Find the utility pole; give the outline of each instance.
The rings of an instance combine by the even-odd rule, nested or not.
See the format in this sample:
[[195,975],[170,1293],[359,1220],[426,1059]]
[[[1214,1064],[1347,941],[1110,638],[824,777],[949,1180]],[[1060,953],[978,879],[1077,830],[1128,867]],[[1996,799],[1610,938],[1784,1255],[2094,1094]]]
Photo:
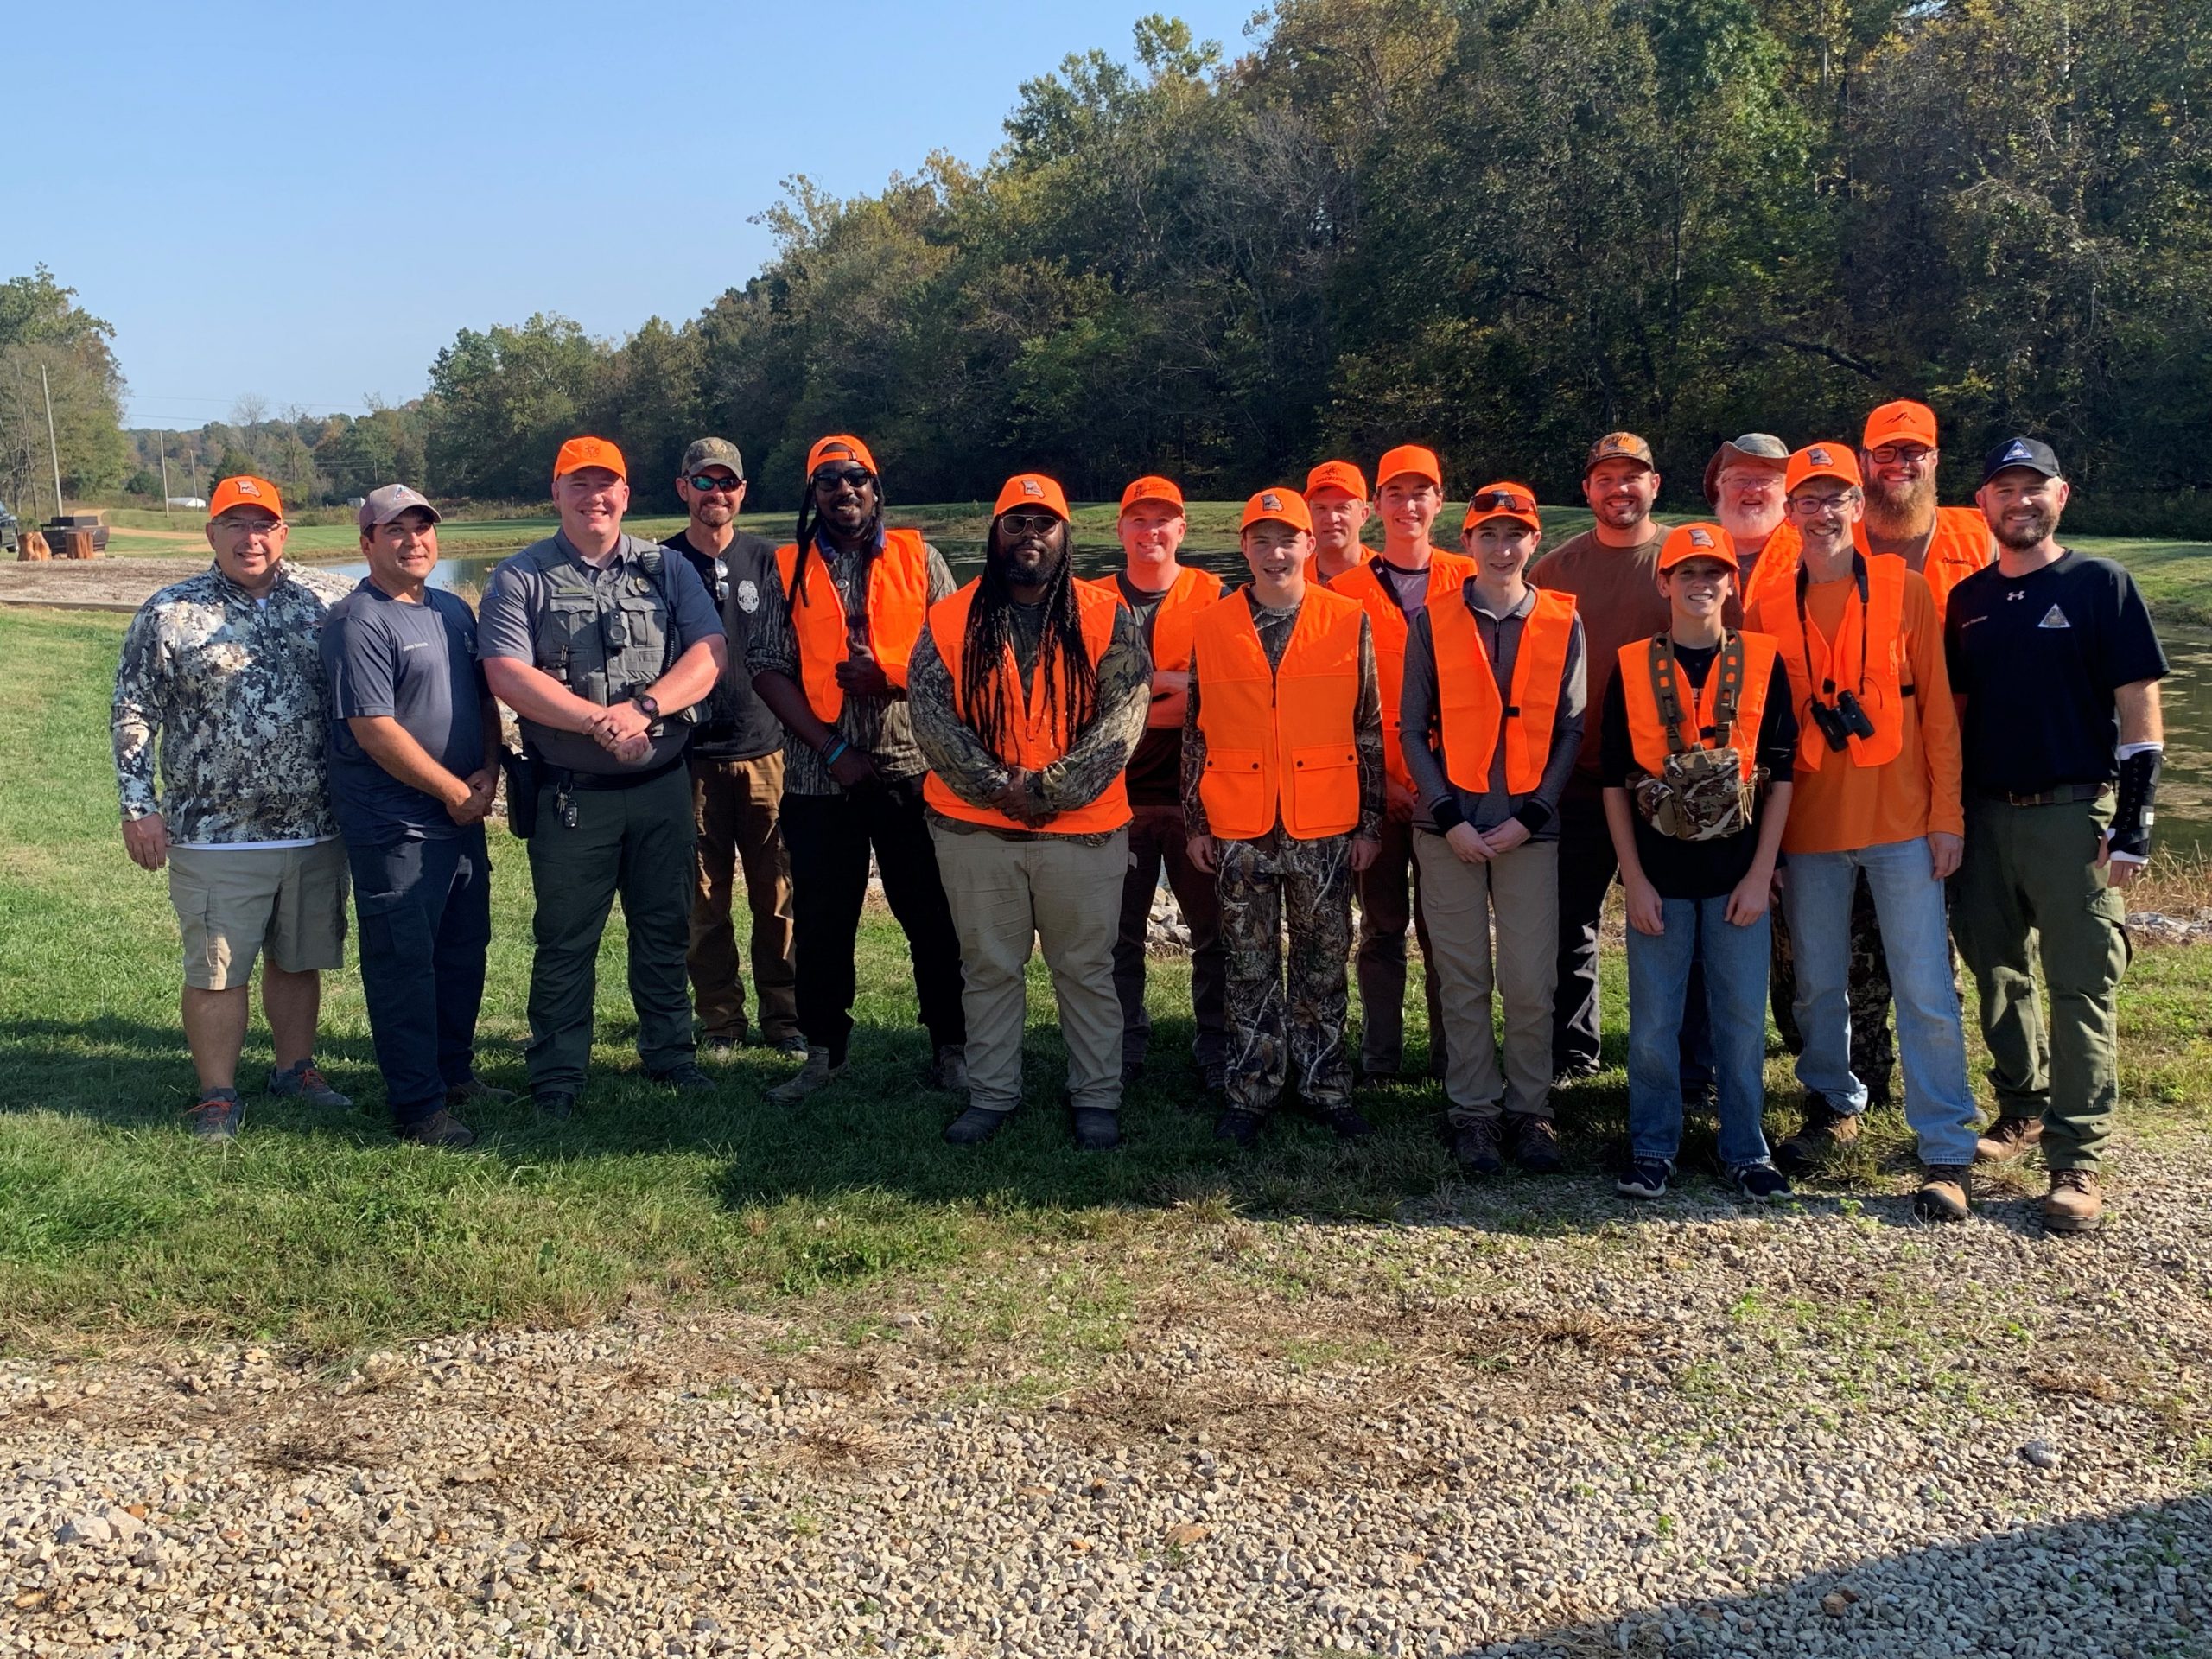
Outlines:
[[166,521],[172,517],[170,504],[170,491],[166,461],[165,433],[157,429],[157,451],[160,454],[164,516]]
[[58,457],[58,445],[55,436],[51,407],[50,391],[45,365],[41,363],[42,396],[44,399],[47,424],[48,428],[50,453],[56,499],[56,518],[62,518],[64,512]]

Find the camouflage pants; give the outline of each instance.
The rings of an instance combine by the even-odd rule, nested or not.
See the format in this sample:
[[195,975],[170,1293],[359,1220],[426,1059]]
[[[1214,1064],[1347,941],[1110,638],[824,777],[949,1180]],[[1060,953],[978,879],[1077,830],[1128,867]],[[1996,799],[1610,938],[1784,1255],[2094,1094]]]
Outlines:
[[[1224,1091],[1230,1108],[1258,1113],[1271,1109],[1288,1085],[1311,1106],[1325,1111],[1349,1104],[1352,1070],[1344,1044],[1348,1001],[1348,958],[1351,941],[1350,836],[1298,842],[1279,833],[1264,843],[1224,839],[1216,842],[1222,931],[1227,959],[1226,1011],[1229,1047]],[[1288,933],[1287,988],[1282,939],[1286,921]]]
[[[1850,923],[1850,950],[1847,991],[1851,1032],[1850,1067],[1877,1103],[1889,1099],[1895,1065],[1894,1040],[1889,1020],[1892,996],[1874,902],[1863,874],[1854,887]],[[1802,1054],[1803,1041],[1794,1018],[1796,978],[1793,947],[1781,904],[1772,906],[1772,970],[1770,1000],[1776,1027],[1789,1052]]]

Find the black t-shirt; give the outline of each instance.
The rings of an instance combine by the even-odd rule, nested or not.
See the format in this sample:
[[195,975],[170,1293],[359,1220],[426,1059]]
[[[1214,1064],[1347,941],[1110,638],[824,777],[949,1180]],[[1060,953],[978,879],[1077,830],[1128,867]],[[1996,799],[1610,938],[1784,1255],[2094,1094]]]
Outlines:
[[753,690],[746,655],[750,619],[757,613],[766,585],[778,580],[772,542],[740,531],[720,557],[693,549],[686,529],[662,544],[682,554],[698,575],[721,618],[728,641],[729,668],[700,710],[690,753],[709,759],[752,759],[778,751],[785,742],[782,725]]
[[1946,647],[1952,690],[1966,699],[1961,733],[1964,782],[1968,789],[2030,794],[2116,779],[2118,727],[2113,692],[2121,685],[2164,677],[2170,670],[2147,609],[2130,574],[2118,563],[2068,550],[2054,563],[2023,577],[2010,577],[1994,563],[1963,579],[1951,590],[1946,620]]
[[[1180,805],[1181,729],[1180,724],[1165,728],[1145,728],[1126,769],[1125,782],[1129,801],[1135,805]],[[1151,650],[1157,611],[1171,589],[1155,593],[1134,586],[1124,571],[1115,575],[1120,594],[1137,616],[1147,650]]]
[[[1645,874],[1663,899],[1701,899],[1722,896],[1732,891],[1751,868],[1758,846],[1758,820],[1734,836],[1694,842],[1660,834],[1632,810],[1638,856]],[[1786,667],[1777,657],[1771,670],[1756,748],[1758,760],[1774,779],[1789,779],[1798,734]],[[1620,676],[1616,672],[1608,681],[1601,716],[1600,776],[1604,787],[1628,788],[1631,776],[1643,772],[1634,757]],[[1676,647],[1675,657],[1692,692],[1700,691],[1720,647]]]

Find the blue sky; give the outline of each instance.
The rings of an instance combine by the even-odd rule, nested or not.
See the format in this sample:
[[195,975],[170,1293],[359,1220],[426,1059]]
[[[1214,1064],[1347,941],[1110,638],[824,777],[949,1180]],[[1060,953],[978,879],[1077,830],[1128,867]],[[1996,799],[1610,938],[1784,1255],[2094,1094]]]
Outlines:
[[783,178],[804,172],[839,195],[870,191],[938,149],[979,162],[997,145],[1020,82],[1093,47],[1126,59],[1135,18],[1164,9],[1236,55],[1256,0],[1061,0],[1050,3],[669,6],[540,4],[182,5],[12,6],[6,31],[16,85],[32,101],[8,122],[9,164],[0,174],[0,279],[45,264],[115,329],[135,423],[188,428],[226,416],[241,393],[321,413],[419,394],[433,355],[460,329],[562,311],[594,334],[618,338],[653,314],[680,321],[757,270],[771,245],[750,218],[777,200]]

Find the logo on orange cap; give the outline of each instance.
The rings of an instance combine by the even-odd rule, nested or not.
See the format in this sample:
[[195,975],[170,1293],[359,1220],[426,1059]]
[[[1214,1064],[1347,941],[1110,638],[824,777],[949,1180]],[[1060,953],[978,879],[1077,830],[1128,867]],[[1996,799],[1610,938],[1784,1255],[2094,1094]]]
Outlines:
[[1140,503],[1148,501],[1174,507],[1179,513],[1186,504],[1179,486],[1170,480],[1158,475],[1145,475],[1132,481],[1124,490],[1120,499],[1120,511],[1124,513]]
[[1065,520],[1071,517],[1062,488],[1058,482],[1043,474],[1024,474],[1007,479],[998,497],[992,513],[995,518],[1029,503],[1042,505]]
[[247,505],[264,509],[277,518],[283,517],[279,489],[269,480],[251,475],[238,475],[220,480],[210,499],[209,518],[211,521],[234,506]]
[[1313,527],[1310,513],[1303,497],[1285,486],[1273,486],[1255,493],[1248,500],[1240,522],[1240,532],[1259,523],[1270,520],[1283,523],[1297,530],[1311,533]]
[[1463,520],[1463,533],[1491,519],[1499,518],[1510,518],[1541,531],[1541,519],[1533,492],[1522,485],[1507,480],[1484,485],[1470,501]]
[[1376,471],[1377,489],[1382,488],[1395,478],[1410,474],[1424,480],[1442,490],[1440,463],[1433,452],[1421,446],[1404,445],[1392,448],[1382,456]]
[[1902,440],[1921,442],[1930,448],[1937,447],[1937,429],[1935,413],[1928,405],[1916,401],[1900,399],[1881,405],[1870,414],[1863,434],[1862,445],[1868,449]]
[[612,472],[617,478],[626,481],[626,467],[621,451],[612,442],[595,436],[585,435],[572,438],[563,444],[557,454],[553,475],[556,480],[569,473],[588,467],[598,467]]
[[805,469],[810,479],[825,460],[847,459],[857,462],[871,474],[880,476],[879,469],[867,446],[858,438],[850,435],[836,434],[819,438],[809,449]]
[[1698,523],[1678,527],[1670,532],[1663,543],[1657,567],[1662,573],[1692,559],[1711,559],[1726,564],[1732,569],[1741,569],[1732,536],[1722,526],[1710,523]]
[[1339,460],[1330,460],[1319,464],[1310,471],[1306,484],[1305,493],[1309,499],[1321,490],[1331,488],[1340,490],[1353,499],[1362,501],[1368,500],[1368,489],[1364,476],[1355,464]]
[[1848,446],[1831,440],[1808,445],[1790,455],[1785,474],[1785,491],[1795,492],[1802,483],[1815,478],[1829,477],[1859,488],[1862,486],[1862,477],[1854,452]]

